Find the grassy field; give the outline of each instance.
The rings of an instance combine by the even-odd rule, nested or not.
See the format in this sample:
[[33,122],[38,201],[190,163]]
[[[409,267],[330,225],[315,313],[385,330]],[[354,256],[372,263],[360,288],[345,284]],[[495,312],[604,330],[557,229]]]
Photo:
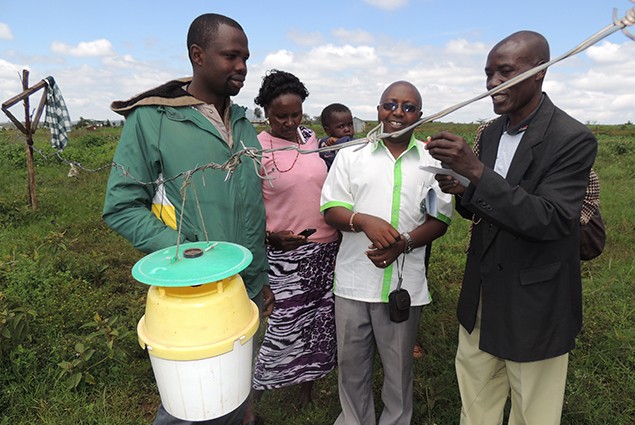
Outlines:
[[[46,132],[37,134],[35,153],[38,211],[29,208],[23,138],[18,132],[0,131],[0,363],[0,424],[151,424],[159,399],[149,361],[137,342],[136,323],[143,314],[147,287],[133,280],[129,270],[142,255],[101,223],[104,189],[119,130],[106,128],[97,132],[74,131],[63,155],[64,160],[78,162],[84,167],[76,177],[68,177],[69,166],[48,147]],[[579,425],[594,424],[635,424],[635,260],[632,247],[635,240],[635,126],[593,126],[601,145],[595,168],[602,182],[601,203],[608,234],[607,248],[600,258],[583,264],[584,288],[584,328],[571,355],[563,424]],[[460,404],[453,366],[458,327],[455,312],[467,241],[467,223],[457,216],[447,234],[434,245],[429,278],[434,302],[424,310],[418,335],[425,355],[415,363],[415,424],[457,424]],[[295,408],[296,388],[266,392],[257,408],[269,425],[332,424],[339,411],[336,371],[316,384],[314,403],[306,411]],[[445,128],[472,139],[476,125],[432,123],[418,130],[420,138]],[[378,411],[380,407],[381,366],[377,362],[375,382]]]

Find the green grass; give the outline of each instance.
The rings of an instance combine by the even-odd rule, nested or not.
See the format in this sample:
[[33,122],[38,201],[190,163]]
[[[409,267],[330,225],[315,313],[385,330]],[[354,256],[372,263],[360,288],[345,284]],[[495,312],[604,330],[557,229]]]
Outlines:
[[[37,134],[35,156],[38,210],[33,212],[28,201],[24,146],[20,133],[0,132],[0,285],[0,424],[151,424],[159,399],[149,361],[137,343],[136,323],[143,314],[147,287],[133,280],[129,270],[142,255],[104,225],[100,216],[109,167],[95,172],[81,171],[77,177],[67,177],[69,166],[54,156],[43,131]],[[635,241],[634,207],[635,195],[635,127],[625,126],[592,126],[601,143],[595,168],[600,177],[602,210],[608,233],[606,250],[597,260],[583,263],[584,291],[584,326],[571,357],[562,424],[635,424],[635,259],[632,246]],[[446,235],[435,243],[429,274],[433,303],[423,311],[418,339],[424,350],[424,356],[415,362],[415,425],[457,424],[460,404],[453,365],[458,326],[455,313],[467,243],[467,222],[456,216]],[[268,424],[311,425],[332,424],[339,412],[336,371],[316,383],[313,406],[303,412],[294,407],[298,389],[289,388],[266,392],[257,408]],[[74,131],[64,157],[92,171],[110,163],[120,129],[106,129],[95,132]],[[477,125],[429,123],[417,131],[419,139],[446,128],[471,140]],[[376,409],[380,411],[381,365],[376,362]],[[57,364],[76,361],[69,372]],[[84,350],[95,350],[90,358],[78,346]]]

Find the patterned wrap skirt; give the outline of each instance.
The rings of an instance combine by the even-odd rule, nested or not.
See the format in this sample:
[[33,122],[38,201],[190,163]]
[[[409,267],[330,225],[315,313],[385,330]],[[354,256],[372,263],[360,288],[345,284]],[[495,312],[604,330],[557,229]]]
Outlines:
[[310,243],[291,251],[268,250],[267,254],[270,265],[269,279],[271,289],[275,296],[275,305],[272,313],[268,318],[265,335],[256,359],[253,380],[253,388],[257,390],[272,389],[316,380],[324,376],[334,369],[336,364],[336,347],[333,286],[334,268],[339,242],[325,243]]

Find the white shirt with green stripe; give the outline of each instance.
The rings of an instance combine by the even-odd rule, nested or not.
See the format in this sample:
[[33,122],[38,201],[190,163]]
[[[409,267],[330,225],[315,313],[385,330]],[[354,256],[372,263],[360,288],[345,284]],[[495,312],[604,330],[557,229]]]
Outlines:
[[[349,147],[339,151],[323,187],[321,197],[321,211],[338,206],[344,207],[354,212],[368,214],[382,218],[392,224],[400,233],[412,231],[425,222],[427,214],[450,225],[453,208],[452,196],[441,191],[432,173],[420,169],[421,166],[432,165],[440,168],[440,162],[431,157],[424,147],[424,143],[412,137],[408,147],[396,160],[382,142],[365,144],[360,150],[358,146]],[[336,296],[366,302],[388,302],[388,294],[397,287],[397,262],[384,269],[375,267],[365,254],[371,243],[364,233],[343,232],[343,237],[336,262],[334,292]],[[424,261],[426,246],[415,248],[411,253],[399,256],[401,262],[405,256],[402,287],[410,292],[412,306],[429,304],[431,300],[427,284]]]

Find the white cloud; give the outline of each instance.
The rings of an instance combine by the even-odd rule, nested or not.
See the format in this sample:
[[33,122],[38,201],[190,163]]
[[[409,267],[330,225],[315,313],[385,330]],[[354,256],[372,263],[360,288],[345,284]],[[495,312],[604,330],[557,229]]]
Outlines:
[[597,45],[589,47],[587,51],[587,56],[593,61],[600,64],[614,64],[623,62],[629,59],[629,54],[632,59],[633,52],[632,43],[627,44],[617,44],[605,41]]
[[138,63],[133,66],[126,68],[121,68],[117,66],[96,66],[84,65],[66,68],[55,73],[54,76],[68,107],[72,119],[76,121],[80,117],[98,119],[121,119],[109,109],[111,101],[127,99],[138,93],[159,85],[175,77],[171,70],[166,67],[151,68],[142,63]]
[[[607,43],[596,49],[588,51],[588,56],[593,62],[590,67],[601,72],[608,74],[609,78],[617,83],[621,82],[615,77],[626,78],[632,82],[632,78],[635,77],[635,43],[631,41],[626,41],[621,44],[616,45]],[[634,87],[625,83],[622,87]]]
[[367,45],[372,43],[374,40],[374,36],[369,32],[362,30],[349,30],[342,28],[336,28],[331,31],[332,35],[339,41],[351,44],[363,44]]
[[294,57],[294,53],[290,51],[286,50],[280,50],[269,54],[264,58],[263,64],[266,68],[271,69],[275,68],[278,69],[283,69],[293,62]]
[[567,83],[570,87],[590,91],[621,92],[630,91],[630,87],[635,86],[635,75],[615,70],[591,69],[583,73],[571,75]]
[[569,89],[565,83],[549,77],[553,74],[547,74],[547,76],[543,83],[543,90],[553,95],[557,94],[558,95],[565,94]]
[[378,8],[385,10],[394,10],[403,7],[407,5],[409,1],[407,0],[363,0],[367,3]]
[[[308,88],[310,95],[304,105],[304,112],[316,117],[327,104],[340,101],[350,107],[355,115],[363,119],[375,120],[377,116],[376,104],[383,90],[391,83],[397,80],[408,80],[418,87],[424,97],[425,115],[432,114],[484,92],[483,58],[469,54],[471,49],[485,49],[477,44],[470,46],[462,43],[464,55],[456,54],[457,48],[449,49],[396,41],[385,36],[374,45],[345,45],[324,44],[308,50],[279,51],[269,54],[261,64],[250,63],[249,77],[240,95],[235,98],[236,102],[253,109],[253,98],[261,83],[260,77],[269,69],[276,68],[291,72],[300,78]],[[493,116],[491,103],[486,100],[474,106],[467,107],[448,116],[444,121],[469,122]]]
[[127,54],[122,56],[108,56],[104,57],[102,61],[104,65],[119,68],[129,68],[140,65],[139,64],[132,55]]
[[[0,102],[3,102],[11,98],[22,91],[21,78],[23,69],[29,69],[29,66],[15,64],[2,59],[0,59]],[[4,120],[4,115],[0,113],[0,117]]]
[[[632,106],[635,101],[631,88],[635,86],[635,44],[629,40],[619,44],[604,42],[588,49],[585,54],[578,55],[578,59],[569,59],[550,70],[544,87],[556,104],[578,120],[587,123],[596,123],[619,124],[629,121],[635,121],[635,113]],[[579,66],[574,69],[569,66],[574,62]]]
[[313,49],[307,53],[303,62],[310,67],[318,70],[341,71],[352,67],[361,68],[376,66],[379,63],[373,47],[363,46],[355,47],[350,45],[338,46],[327,44]]
[[300,46],[313,46],[319,44],[323,42],[323,37],[321,33],[317,31],[315,32],[304,32],[296,30],[292,30],[287,34],[289,38],[296,44]]
[[10,28],[6,23],[0,22],[0,40],[12,40],[13,36]]
[[[396,80],[407,80],[416,85],[424,98],[424,115],[430,115],[485,92],[484,64],[488,46],[468,36],[457,37],[441,46],[430,44],[424,39],[400,40],[386,34],[339,28],[323,34],[316,32],[294,32],[289,34],[298,46],[287,50],[259,47],[248,63],[249,73],[245,86],[234,101],[251,109],[263,77],[268,70],[275,68],[295,73],[306,85],[311,95],[303,105],[305,113],[316,117],[328,103],[340,102],[350,106],[355,116],[373,121],[377,116],[376,106],[380,95],[387,85]],[[125,99],[173,78],[189,75],[191,71],[186,55],[154,55],[154,60],[144,60],[142,53],[120,44],[116,47],[131,54],[117,55],[109,41],[102,39],[75,45],[57,44],[52,53],[44,56],[21,50],[5,51],[0,63],[0,100],[7,99],[21,91],[19,76],[24,66],[17,64],[28,63],[31,69],[30,81],[35,82],[49,74],[55,77],[67,102],[72,118],[119,119],[109,108],[111,101]],[[544,88],[557,105],[582,122],[614,123],[635,122],[635,96],[630,88],[635,86],[635,43],[629,40],[622,43],[602,43],[549,69]],[[483,99],[443,117],[440,121],[470,122],[494,117],[490,99]],[[334,42],[328,43],[323,40],[328,37]]]
[[112,45],[110,41],[106,39],[99,39],[92,41],[79,43],[75,46],[71,46],[65,43],[57,42],[52,42],[51,46],[51,50],[56,53],[80,57],[91,56],[106,56],[114,54]]
[[481,58],[487,54],[489,49],[484,43],[478,42],[473,43],[468,41],[464,39],[454,39],[446,43],[445,49],[447,53],[454,55],[475,55]]
[[[175,78],[187,75],[187,63],[175,64],[168,60],[160,63],[139,61],[129,54],[122,57],[111,56],[91,65],[80,59],[74,59],[59,66],[44,62],[33,64],[30,70],[30,85],[49,75],[54,77],[64,97],[72,119],[76,121],[80,117],[99,119],[122,119],[108,108],[112,101],[125,99]],[[0,59],[0,100],[3,101],[22,91],[20,77],[22,69],[28,67]],[[0,122],[6,121],[0,114]],[[22,115],[22,110],[19,111],[18,117]],[[181,64],[185,68],[178,68]]]
[[408,42],[398,41],[391,39],[382,39],[377,45],[376,49],[383,62],[388,66],[397,68],[398,69],[402,66],[406,66],[414,64],[424,63],[427,61],[431,61],[439,57],[437,50],[428,46],[416,45]]
[[25,67],[22,65],[18,65],[7,61],[3,59],[0,59],[0,78],[4,79],[5,78],[13,78],[16,74],[16,72],[20,72]]
[[[440,49],[432,46],[397,43],[382,39],[382,44],[370,49],[372,60],[363,61],[346,50],[352,47],[327,45],[316,47],[306,54],[296,52],[291,72],[298,72],[311,92],[311,97],[305,104],[305,111],[310,115],[317,115],[326,104],[336,101],[348,104],[357,116],[367,119],[375,119],[377,99],[387,84],[398,79],[405,79],[416,85],[424,97],[424,115],[430,115],[480,95],[486,91],[483,63],[488,48],[483,44],[453,40]],[[633,98],[629,95],[607,95],[618,91],[617,85],[635,86],[635,70],[629,66],[622,71],[616,71],[615,66],[610,66],[610,73],[598,74],[599,68],[591,69],[586,72],[573,75],[561,73],[558,68],[549,72],[545,88],[557,104],[581,121],[615,123],[614,115],[630,109],[626,107]],[[472,122],[495,117],[490,100],[485,98],[443,117],[440,121]],[[346,60],[347,56],[356,60]]]

